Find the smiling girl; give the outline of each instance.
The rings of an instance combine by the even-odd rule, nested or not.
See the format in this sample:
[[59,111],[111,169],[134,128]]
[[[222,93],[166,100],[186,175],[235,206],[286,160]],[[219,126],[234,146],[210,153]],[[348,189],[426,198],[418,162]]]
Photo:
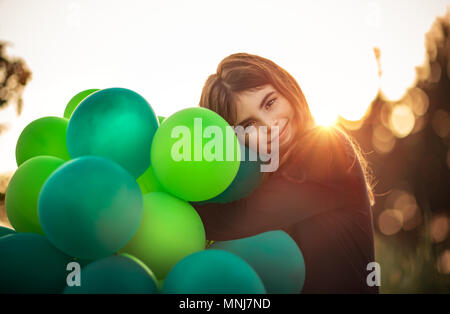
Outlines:
[[372,216],[371,207],[374,203],[371,182],[365,160],[355,143],[343,132],[334,127],[324,128],[316,126],[303,93],[297,82],[287,71],[268,59],[245,53],[237,53],[227,57],[220,62],[216,73],[209,76],[204,86],[199,105],[212,110],[219,114],[232,126],[254,127],[256,131],[262,127],[279,131],[278,136],[269,135],[265,138],[259,138],[257,147],[247,140],[246,144],[258,151],[270,151],[274,140],[278,140],[279,166],[276,171],[264,173],[263,182],[249,197],[226,204],[194,204],[204,224],[207,240],[222,241],[247,237],[272,230],[284,230],[295,240],[304,256],[306,272],[303,293],[378,293],[378,287],[369,287],[366,280],[369,273],[366,266],[375,260]]

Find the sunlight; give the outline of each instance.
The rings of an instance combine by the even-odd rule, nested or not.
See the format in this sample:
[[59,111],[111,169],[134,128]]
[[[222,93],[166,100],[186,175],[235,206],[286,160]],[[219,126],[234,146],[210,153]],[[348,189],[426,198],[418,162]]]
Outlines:
[[[311,112],[317,124],[322,125],[331,125],[336,123],[339,116],[350,121],[357,121],[363,118],[367,111],[371,102],[375,99],[379,89],[379,84],[378,69],[376,59],[372,50],[369,46],[347,50],[336,51],[330,59],[330,64],[327,63],[330,78],[327,80],[332,83],[325,86],[318,84],[310,86],[306,96],[310,107]],[[310,73],[310,77],[314,77],[314,73]]]
[[[35,75],[25,90],[23,97],[25,105],[21,116],[10,120],[15,129],[4,132],[1,137],[0,173],[14,169],[14,148],[20,132],[31,121],[44,116],[62,116],[66,104],[73,95],[84,89],[120,86],[132,89],[145,97],[154,108],[157,115],[168,116],[183,108],[197,106],[202,87],[208,75],[215,72],[218,63],[229,54],[239,52],[253,53],[272,60],[288,71],[298,82],[304,93],[316,122],[320,125],[334,125],[340,116],[349,121],[361,121],[379,91],[388,99],[399,99],[416,80],[414,67],[424,61],[424,35],[437,15],[445,13],[446,1],[350,1],[302,2],[293,1],[251,0],[245,1],[231,0],[226,5],[204,0],[190,2],[178,1],[145,3],[133,0],[127,5],[103,0],[91,1],[67,1],[49,0],[36,3],[23,0],[5,0],[0,2],[0,19],[4,25],[0,30],[0,38],[13,43],[9,54],[23,57]],[[379,65],[374,53],[375,46],[380,50]],[[103,13],[102,24],[98,19],[99,12]],[[420,113],[424,108],[412,108]],[[119,15],[122,23],[116,23]],[[382,68],[380,77],[378,65]],[[403,113],[398,112],[401,121]]]

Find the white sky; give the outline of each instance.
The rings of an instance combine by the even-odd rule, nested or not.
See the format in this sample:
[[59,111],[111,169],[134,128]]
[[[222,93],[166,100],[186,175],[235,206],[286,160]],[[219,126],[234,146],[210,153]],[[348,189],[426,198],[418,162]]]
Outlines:
[[381,84],[385,93],[393,99],[399,98],[414,81],[414,67],[424,61],[424,35],[437,15],[443,15],[450,0],[377,0],[330,1],[320,0],[291,1],[277,0],[193,0],[187,1],[39,0],[0,0],[0,39],[14,44],[8,51],[9,55],[23,57],[33,73],[33,79],[26,87],[24,95],[25,106],[21,117],[16,117],[11,107],[0,112],[0,122],[9,121],[13,126],[0,137],[0,173],[16,169],[14,152],[17,139],[24,127],[33,120],[45,116],[62,116],[65,106],[72,96],[84,89],[93,88],[124,87],[132,89],[146,98],[158,115],[167,116],[183,108],[197,106],[202,86],[208,75],[214,73],[220,60],[232,53],[245,52],[257,54],[270,59],[286,69],[296,78],[303,90],[314,115],[319,122],[330,122],[339,114],[349,119],[360,119],[376,94],[379,84],[375,59],[372,49],[376,44],[381,50],[384,75]]

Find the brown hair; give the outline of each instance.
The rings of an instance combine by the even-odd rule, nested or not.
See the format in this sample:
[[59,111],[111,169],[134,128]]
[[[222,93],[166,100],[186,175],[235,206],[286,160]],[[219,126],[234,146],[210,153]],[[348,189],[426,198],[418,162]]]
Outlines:
[[[217,113],[221,116],[231,125],[235,125],[236,121],[236,96],[241,92],[256,89],[264,85],[270,84],[281,94],[286,98],[293,107],[295,114],[293,121],[297,121],[294,126],[296,134],[303,134],[312,128],[315,124],[305,97],[298,83],[287,71],[270,60],[259,56],[246,53],[235,53],[225,58],[219,63],[216,73],[209,76],[204,85],[200,99],[199,106],[207,108]],[[345,135],[350,141],[363,169],[364,173],[370,200],[373,206],[374,200],[369,169],[366,161],[359,147],[346,133]],[[279,164],[281,166],[287,161],[295,145],[288,145],[289,149],[281,156]],[[264,173],[264,181],[270,176],[270,173]],[[299,140],[294,137],[291,141]]]

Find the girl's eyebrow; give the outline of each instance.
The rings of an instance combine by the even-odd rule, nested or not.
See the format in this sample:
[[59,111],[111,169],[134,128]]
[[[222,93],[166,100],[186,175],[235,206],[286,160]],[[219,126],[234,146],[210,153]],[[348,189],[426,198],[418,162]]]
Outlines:
[[[266,101],[271,95],[275,93],[275,91],[271,91],[267,93],[264,97],[260,103],[259,108],[259,109],[263,109],[262,108],[264,105]],[[249,120],[251,119],[249,118],[247,118],[243,120],[239,123],[236,125],[241,125],[248,121]]]

